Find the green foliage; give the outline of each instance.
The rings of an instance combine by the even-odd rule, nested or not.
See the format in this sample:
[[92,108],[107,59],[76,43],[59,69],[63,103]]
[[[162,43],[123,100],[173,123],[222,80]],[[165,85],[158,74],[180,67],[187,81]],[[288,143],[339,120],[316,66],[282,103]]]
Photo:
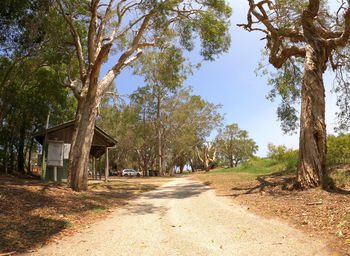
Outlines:
[[268,146],[268,154],[267,156],[271,159],[277,161],[281,161],[285,160],[285,154],[287,150],[287,147],[284,145],[282,145],[276,146],[271,143],[269,143]]
[[45,37],[45,25],[47,25],[47,15],[50,5],[52,4],[52,0],[2,0],[0,3],[0,18],[1,22],[0,31],[0,44],[3,51],[0,51],[0,55],[8,56],[14,52],[22,51],[23,52],[28,52],[33,48],[35,48],[42,43]]
[[[258,31],[264,34],[263,38],[266,42],[266,46],[262,52],[264,63],[259,63],[259,69],[262,69],[262,75],[269,75],[268,84],[273,87],[267,97],[269,100],[273,100],[277,97],[281,99],[277,112],[278,119],[281,123],[281,128],[284,133],[295,133],[299,126],[299,114],[297,110],[300,102],[302,78],[303,74],[305,56],[302,54],[285,54],[291,49],[306,49],[305,46],[311,42],[304,36],[306,20],[302,18],[302,13],[307,10],[308,5],[317,5],[317,18],[312,21],[313,25],[324,27],[325,31],[330,30],[339,25],[339,31],[342,31],[342,25],[338,24],[338,20],[343,20],[343,11],[347,10],[343,5],[336,14],[339,17],[335,17],[328,5],[328,1],[286,0],[276,0],[267,2],[249,1],[250,7],[248,12],[247,27],[243,26],[249,31]],[[334,61],[332,67],[334,69],[345,66],[339,63],[346,63],[349,61],[339,61],[336,66]],[[328,59],[334,60],[333,56],[341,55],[332,50],[329,53]],[[278,71],[273,73],[266,63],[272,64]],[[346,46],[342,56],[347,56],[348,48]],[[324,37],[321,34],[320,38]]]
[[[73,119],[75,110],[76,103],[74,99],[69,95],[69,91],[58,85],[56,72],[47,67],[40,67],[41,60],[34,58],[20,63],[16,65],[8,59],[2,58],[0,64],[0,81],[2,81],[3,86],[0,91],[0,115],[1,119],[0,132],[0,170],[8,169],[10,172],[17,168],[22,172],[24,169],[24,159],[26,152],[30,158],[30,152],[35,151],[37,146],[33,140],[33,134],[44,128],[49,110],[51,113],[51,124],[56,124]],[[12,68],[16,73],[8,73]],[[7,80],[3,79],[7,76]]]
[[[136,169],[147,169],[152,168],[152,164],[158,156],[157,147],[157,113],[153,106],[156,95],[151,94],[144,86],[136,91],[134,95],[138,97],[131,104],[123,106],[113,107],[107,103],[101,108],[101,116],[98,121],[99,125],[114,136],[118,142],[116,151],[111,156],[120,169],[135,166]],[[194,147],[202,142],[220,122],[222,118],[218,111],[219,106],[215,105],[204,100],[199,96],[191,94],[191,89],[178,89],[163,99],[162,104],[161,113],[159,121],[162,127],[161,132],[163,140],[164,153],[168,167],[171,163],[182,164],[188,162],[188,158],[192,158]]]
[[64,226],[67,228],[72,228],[74,225],[75,224],[69,221],[65,221]]
[[234,168],[228,168],[212,170],[211,173],[218,173],[227,172],[242,173],[261,174],[265,174],[277,171],[280,171],[281,165],[281,164],[275,162],[275,161],[268,159],[260,159],[256,158],[248,161]]
[[286,152],[286,163],[285,165],[288,171],[296,171],[297,169],[299,151],[297,150],[290,150]]
[[268,157],[272,162],[283,164],[288,171],[296,171],[297,167],[298,159],[298,150],[289,149],[284,145],[282,145],[276,146],[269,142],[268,147]]
[[[15,170],[24,171],[24,167],[29,168],[31,153],[37,151],[37,145],[33,138],[33,134],[44,128],[49,110],[51,113],[50,124],[54,125],[74,118],[76,102],[68,90],[60,85],[63,80],[68,80],[61,76],[63,69],[67,69],[69,58],[67,54],[71,49],[63,47],[70,39],[62,18],[58,16],[51,0],[38,1],[34,0],[24,0],[8,1],[1,1],[0,19],[4,22],[2,34],[5,38],[0,38],[0,93],[0,172],[5,170],[10,172]],[[72,60],[71,71],[71,79],[77,74],[76,63]]]
[[327,138],[327,153],[326,157],[327,159],[327,163],[331,165],[336,164],[349,162],[350,160],[350,134],[343,134],[338,136],[330,135]]
[[[231,16],[232,12],[231,8],[222,0],[205,0],[194,3],[190,1],[186,3],[181,1],[173,0],[163,1],[150,0],[146,1],[143,1],[139,8],[144,12],[153,10],[157,13],[152,18],[153,24],[153,28],[156,32],[158,37],[168,28],[170,20],[177,16],[177,20],[181,16],[175,31],[180,37],[180,42],[185,49],[190,50],[194,48],[194,34],[198,34],[201,42],[201,54],[205,60],[213,60],[215,56],[228,51],[230,43],[229,27],[230,27],[229,17]],[[172,10],[192,10],[183,15],[179,15]],[[192,15],[188,15],[191,11]]]
[[216,142],[218,146],[219,151],[219,155],[222,161],[229,165],[233,168],[233,165],[237,166],[239,163],[243,163],[247,161],[252,158],[258,149],[258,147],[254,141],[248,137],[248,132],[244,130],[239,129],[238,124],[233,124],[231,125],[227,125],[224,129],[220,129],[218,134],[216,138]]
[[[199,21],[200,33],[199,31],[202,45],[201,55],[204,56],[204,59],[214,61],[213,55],[218,55],[223,52],[227,52],[230,45],[230,38],[228,35],[228,28],[230,23],[224,19],[220,19],[222,20],[217,19],[217,12],[213,11],[208,12],[203,15]],[[227,16],[230,16],[230,11],[227,11]]]
[[97,206],[93,207],[92,211],[95,213],[104,213],[106,211],[106,207],[102,206]]
[[268,83],[272,88],[266,98],[272,101],[279,95],[281,99],[281,103],[277,109],[277,114],[278,118],[281,122],[281,128],[284,133],[291,133],[296,132],[296,130],[299,126],[298,112],[295,108],[296,104],[300,102],[302,73],[301,69],[298,65],[291,61],[287,61],[277,73],[271,74]]
[[[187,74],[192,73],[192,65],[189,63],[187,64],[183,54],[182,50],[174,46],[164,45],[160,47],[146,51],[137,61],[133,66],[134,68],[134,74],[136,74],[144,77],[144,80],[147,86],[143,89],[151,91],[156,94],[158,90],[162,90],[158,93],[165,94],[175,91],[178,87],[182,86],[183,81],[187,78]],[[139,96],[135,92],[132,97],[135,99]],[[163,98],[165,95],[162,95]]]
[[[347,64],[338,68],[336,72],[336,82],[333,88],[333,92],[337,95],[337,99],[336,104],[339,109],[336,113],[337,119],[337,126],[335,129],[336,132],[345,132],[349,131],[350,125],[350,111],[349,107],[350,95],[350,89],[349,91],[350,85],[349,81],[350,79],[350,66]],[[348,48],[344,49],[339,49],[336,53],[343,57],[348,55]],[[340,62],[344,60],[340,57],[338,57]],[[345,63],[349,63],[346,60]]]

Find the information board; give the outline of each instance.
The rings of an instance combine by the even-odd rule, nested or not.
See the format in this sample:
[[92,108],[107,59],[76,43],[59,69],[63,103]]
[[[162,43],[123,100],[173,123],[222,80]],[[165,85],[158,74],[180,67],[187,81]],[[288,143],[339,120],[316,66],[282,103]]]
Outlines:
[[63,165],[64,146],[64,143],[59,141],[49,141],[48,148],[48,158],[47,162],[48,166],[53,166],[62,167]]
[[69,155],[71,146],[71,144],[69,144],[65,143],[64,146],[64,159],[69,159]]

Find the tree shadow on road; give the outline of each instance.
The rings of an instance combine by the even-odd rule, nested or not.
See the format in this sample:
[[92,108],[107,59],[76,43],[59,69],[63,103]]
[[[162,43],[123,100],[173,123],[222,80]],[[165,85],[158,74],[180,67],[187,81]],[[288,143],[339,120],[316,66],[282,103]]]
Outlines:
[[196,182],[192,182],[190,183],[183,184],[179,184],[172,186],[168,186],[159,191],[156,191],[143,196],[152,199],[183,199],[197,196],[200,194],[209,190],[209,188],[200,183]]
[[[254,194],[266,192],[273,196],[285,196],[286,192],[290,192],[294,190],[297,191],[295,188],[295,176],[290,174],[290,172],[283,171],[265,175],[259,175],[254,181],[250,181],[241,183],[238,183],[242,186],[236,186],[231,189],[237,193],[231,194],[231,196],[237,197],[241,195]],[[326,191],[330,193],[335,194],[350,195],[350,191],[335,186],[335,183],[333,182],[331,188],[329,187],[322,188]]]
[[231,196],[237,197],[241,195],[260,193],[265,192],[267,189],[271,195],[278,195],[282,196],[284,194],[283,191],[289,191],[293,190],[293,186],[295,179],[295,177],[289,175],[285,176],[285,172],[279,172],[271,174],[263,175],[258,176],[254,181],[244,182],[243,186],[234,187],[231,189],[237,193],[231,194]]
[[124,208],[127,210],[128,214],[141,215],[145,215],[155,213],[157,213],[161,215],[164,215],[168,209],[168,208],[160,206],[157,206],[151,203],[133,203],[126,205]]

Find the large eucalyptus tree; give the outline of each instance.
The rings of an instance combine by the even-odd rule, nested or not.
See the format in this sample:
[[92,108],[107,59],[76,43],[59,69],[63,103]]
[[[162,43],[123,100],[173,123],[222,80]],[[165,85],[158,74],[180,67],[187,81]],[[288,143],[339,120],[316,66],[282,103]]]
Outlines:
[[[278,91],[282,96],[282,101],[287,99],[287,103],[279,114],[286,114],[287,118],[283,121],[291,121],[289,125],[296,120],[292,118],[295,113],[288,106],[288,100],[295,100],[299,94],[301,98],[299,155],[296,186],[302,189],[319,186],[323,183],[326,172],[326,135],[325,112],[325,92],[323,76],[329,62],[334,70],[340,67],[336,57],[342,48],[348,46],[350,31],[350,13],[349,2],[341,1],[340,7],[335,14],[331,14],[330,9],[325,1],[317,0],[264,0],[260,1],[248,0],[249,8],[246,24],[239,24],[248,31],[258,31],[263,33],[266,44],[265,48],[269,63],[277,69],[282,69],[283,73],[274,81]],[[293,76],[297,74],[299,63],[304,61],[301,87]],[[292,96],[285,94],[288,89]]]
[[[201,52],[204,57],[211,60],[216,55],[228,49],[230,40],[228,34],[228,19],[232,11],[226,4],[224,0],[169,0],[165,1],[149,0],[111,0],[107,1],[93,0],[89,1],[67,0],[56,0],[58,11],[65,20],[71,34],[75,55],[79,63],[80,77],[74,80],[68,73],[67,85],[73,92],[78,101],[78,108],[76,113],[75,128],[71,149],[69,167],[70,175],[69,184],[75,190],[87,190],[87,175],[86,171],[90,147],[92,141],[93,129],[101,100],[108,90],[114,79],[128,66],[141,55],[144,48],[156,45],[164,39],[164,35],[171,31],[179,35],[181,43],[189,49],[193,48],[192,33],[198,34],[202,44]],[[113,59],[113,65],[105,74],[101,74],[101,67],[113,53],[117,53]]]

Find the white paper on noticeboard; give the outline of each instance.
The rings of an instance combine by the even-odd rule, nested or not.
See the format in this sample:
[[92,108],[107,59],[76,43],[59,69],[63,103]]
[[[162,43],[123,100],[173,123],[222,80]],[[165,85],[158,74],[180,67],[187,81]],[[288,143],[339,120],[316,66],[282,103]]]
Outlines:
[[69,156],[71,144],[69,144],[65,143],[64,146],[64,159],[69,159]]
[[63,165],[64,144],[63,142],[51,141],[49,141],[48,150],[48,157],[47,164],[50,166],[55,166],[62,167]]

